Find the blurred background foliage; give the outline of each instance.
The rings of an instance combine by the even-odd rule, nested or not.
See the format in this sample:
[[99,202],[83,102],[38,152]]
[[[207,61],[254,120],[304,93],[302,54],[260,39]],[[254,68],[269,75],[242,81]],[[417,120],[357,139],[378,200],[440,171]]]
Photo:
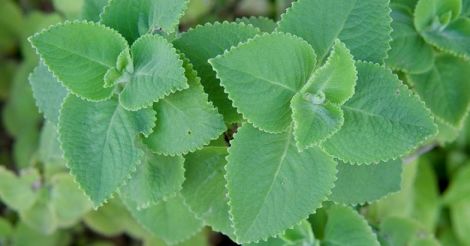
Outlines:
[[[119,200],[115,199],[96,211],[91,209],[91,205],[68,174],[55,135],[54,125],[44,124],[34,102],[28,79],[29,74],[39,61],[37,56],[27,41],[27,37],[52,24],[68,19],[78,19],[82,12],[95,16],[93,5],[105,0],[0,0],[0,103],[1,117],[0,142],[0,245],[165,245],[162,241],[148,234],[134,221]],[[445,146],[432,146],[419,156],[405,161],[401,191],[370,205],[357,205],[357,210],[361,212],[377,232],[382,245],[470,245],[470,123],[465,128],[456,141]],[[291,0],[190,0],[190,5],[180,27],[182,31],[201,23],[234,19],[245,16],[265,16],[275,19],[290,5]],[[224,245],[232,243],[227,238],[206,228],[182,245]],[[311,236],[303,234],[301,227],[291,245],[311,245]],[[312,223],[298,227],[315,225],[324,218],[321,210],[308,220]],[[313,226],[313,232],[321,238],[322,226]],[[276,245],[275,239],[263,245]]]

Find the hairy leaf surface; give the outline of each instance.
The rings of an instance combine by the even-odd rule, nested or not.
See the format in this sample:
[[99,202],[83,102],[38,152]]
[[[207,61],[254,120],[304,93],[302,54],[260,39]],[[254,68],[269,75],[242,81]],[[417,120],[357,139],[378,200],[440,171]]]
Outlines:
[[37,196],[34,186],[39,184],[40,180],[39,173],[35,170],[26,170],[18,177],[13,173],[3,167],[0,167],[0,197],[3,202],[10,207],[18,211],[22,211],[28,209],[35,203]]
[[155,112],[151,109],[145,109],[134,112],[130,112],[123,109],[116,98],[101,102],[89,102],[78,98],[70,94],[65,100],[59,122],[59,138],[61,142],[64,155],[72,174],[80,185],[96,206],[100,205],[129,177],[130,173],[136,166],[142,156],[142,152],[136,145],[136,138],[139,133],[149,134],[154,126],[155,118]]
[[277,31],[287,32],[291,33],[302,38],[311,44],[318,56],[319,61],[325,59],[336,38],[344,42],[356,59],[382,63],[387,53],[389,46],[391,27],[390,28],[391,19],[389,15],[389,0],[298,0],[287,11],[282,17],[278,25]]
[[288,34],[274,33],[259,36],[230,50],[223,55],[209,60],[233,103],[246,119],[261,129],[270,132],[281,132],[286,131],[291,122],[291,110],[289,105],[292,98],[307,81],[315,65],[315,51],[304,41]]
[[186,156],[185,167],[186,171],[185,175],[186,179],[184,183],[181,193],[192,211],[208,225],[214,229],[234,238],[233,231],[229,217],[229,210],[227,194],[225,186],[226,182],[224,178],[227,151],[225,147],[208,147],[190,154]]
[[352,165],[347,163],[339,162],[338,167],[337,179],[331,195],[330,199],[336,202],[346,204],[360,204],[377,200],[393,192],[399,191],[401,187],[401,180],[402,166],[400,160],[393,160],[395,161],[381,162],[377,164],[365,165]]
[[244,124],[238,131],[229,151],[227,168],[227,185],[230,202],[230,210],[232,215],[236,238],[238,242],[250,242],[260,240],[279,233],[296,224],[318,208],[331,190],[335,179],[336,163],[327,155],[316,146],[299,153],[295,145],[291,130],[281,134],[271,134],[259,130],[248,124]]
[[161,30],[168,33],[174,32],[178,24],[180,18],[186,9],[188,0],[110,0],[100,17],[102,23],[118,31],[127,39],[129,43],[132,43],[142,35],[159,31]]
[[47,66],[42,63],[40,63],[38,67],[36,67],[30,76],[29,80],[31,85],[36,104],[41,112],[43,112],[46,119],[56,124],[58,123],[59,113],[62,104],[64,99],[68,93],[66,89],[62,86],[48,69]]
[[133,59],[134,69],[129,82],[125,86],[119,97],[120,101],[124,108],[131,110],[138,110],[142,108],[150,106],[155,102],[176,91],[188,88],[186,76],[184,74],[183,62],[180,60],[178,55],[172,45],[163,38],[155,35],[145,35],[138,39],[131,47],[131,52]]
[[221,114],[223,114],[226,122],[231,123],[238,121],[241,117],[232,106],[232,102],[228,98],[215,74],[208,60],[224,53],[224,51],[255,36],[259,31],[254,27],[242,24],[224,22],[224,23],[207,24],[203,26],[199,26],[184,33],[177,39],[173,42],[176,48],[183,52],[191,62],[201,78],[201,83],[203,84],[205,92],[209,94],[209,99],[218,109]]
[[409,75],[409,80],[413,86],[416,93],[420,96],[435,115],[454,126],[460,126],[465,118],[470,108],[470,97],[467,95],[470,90],[470,62],[450,55],[441,55],[436,58],[434,67],[429,71],[423,74]]
[[104,88],[104,76],[107,70],[115,66],[117,57],[127,46],[125,39],[118,33],[111,29],[99,24],[88,22],[66,22],[51,27],[31,37],[30,41],[44,60],[44,62],[53,73],[58,80],[73,93],[81,97],[91,100],[102,100],[110,97],[112,92],[112,88]]
[[390,70],[375,64],[361,62],[357,62],[358,80],[354,96],[342,106],[344,113],[345,121],[343,127],[334,135],[323,143],[323,147],[327,152],[344,161],[355,163],[370,163],[390,160],[404,155],[419,146],[422,142],[435,135],[437,130],[431,114],[422,101],[409,90]]
[[275,21],[269,18],[262,16],[252,16],[250,17],[244,17],[234,20],[237,22],[248,24],[258,28],[263,32],[267,32],[269,33],[274,31],[276,27],[277,26]]

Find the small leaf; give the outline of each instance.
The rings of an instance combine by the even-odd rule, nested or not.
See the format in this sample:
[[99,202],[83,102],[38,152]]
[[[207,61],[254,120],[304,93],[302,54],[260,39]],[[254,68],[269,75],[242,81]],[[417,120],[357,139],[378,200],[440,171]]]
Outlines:
[[23,211],[28,209],[35,203],[37,196],[35,189],[40,183],[40,177],[38,172],[34,169],[28,170],[23,173],[18,177],[10,171],[0,166],[0,197],[3,203],[7,205],[11,208],[18,211]]
[[134,67],[134,71],[131,75],[130,81],[125,86],[119,97],[121,105],[128,110],[138,110],[142,108],[150,106],[155,102],[176,91],[188,88],[186,77],[184,75],[183,62],[180,60],[176,51],[164,38],[152,35],[145,35],[138,39],[131,47],[131,52],[133,59]]
[[30,41],[37,51],[41,56],[46,64],[58,80],[73,93],[84,98],[95,101],[105,99],[110,97],[112,92],[112,88],[104,88],[104,75],[108,69],[115,66],[118,55],[127,47],[127,43],[121,35],[115,31],[102,25],[89,22],[66,22],[51,27],[31,37]]
[[314,238],[312,227],[308,220],[302,220],[299,224],[290,229],[286,230],[283,235],[279,236],[288,243],[285,244],[290,245],[315,245],[316,243],[315,236]]
[[353,205],[373,202],[393,192],[399,191],[401,187],[401,180],[402,168],[401,161],[397,160],[386,162],[381,162],[377,164],[365,165],[359,166],[341,162],[338,163],[338,168],[337,179],[330,198],[334,202]]
[[230,202],[230,211],[232,215],[236,238],[238,242],[251,242],[267,238],[283,231],[296,224],[318,208],[331,190],[335,179],[336,163],[320,149],[316,147],[307,149],[302,152],[298,152],[290,130],[281,134],[272,134],[261,131],[246,123],[238,131],[229,150],[227,169],[227,185]]
[[201,221],[195,218],[193,213],[187,208],[181,195],[177,195],[169,199],[168,200],[141,210],[137,210],[135,204],[126,197],[121,194],[121,197],[134,218],[146,229],[155,236],[164,240],[168,244],[175,244],[183,241],[189,238],[202,229],[203,225]]
[[87,20],[97,22],[100,20],[100,15],[102,12],[104,8],[108,3],[108,0],[84,0],[81,13],[81,18]]
[[129,176],[131,171],[135,168],[142,155],[142,151],[136,146],[136,138],[139,133],[148,134],[154,125],[155,119],[155,112],[151,109],[145,109],[134,112],[125,111],[119,104],[116,98],[101,102],[90,102],[82,100],[70,94],[65,100],[59,122],[59,137],[64,154],[72,174],[93,202],[96,207],[100,206]]
[[182,156],[170,157],[162,156],[145,151],[142,161],[135,172],[132,177],[124,187],[120,188],[120,192],[133,201],[133,203],[137,205],[137,209],[147,208],[148,207],[164,200],[180,191],[184,180],[184,160]]
[[307,83],[294,97],[291,102],[292,116],[294,123],[294,134],[298,147],[302,149],[325,140],[336,132],[342,125],[344,121],[343,113],[339,105],[344,104],[354,93],[357,77],[353,58],[344,44],[337,40],[334,45],[332,52],[325,64],[314,72]]
[[380,230],[379,234],[381,241],[383,245],[407,245],[416,246],[421,245],[432,246],[436,246],[440,245],[434,237],[434,235],[421,226],[418,222],[410,218],[405,218],[393,216],[384,219],[380,225]]
[[321,144],[325,150],[330,154],[344,161],[354,163],[371,163],[390,160],[403,156],[419,146],[423,142],[436,134],[437,128],[429,111],[419,99],[389,70],[376,64],[357,62],[358,80],[354,96],[342,106],[345,119],[343,127],[334,135]]
[[236,22],[248,24],[258,28],[263,32],[267,32],[269,33],[274,31],[276,27],[276,22],[273,20],[267,17],[261,16],[252,16],[248,17],[245,17],[239,18],[235,20]]
[[91,209],[93,204],[91,202],[78,187],[71,176],[67,174],[58,174],[53,176],[51,181],[52,187],[50,195],[50,204],[57,220],[59,226],[66,227],[71,226],[75,224]]
[[432,67],[434,60],[434,56],[432,47],[426,43],[416,30],[413,24],[412,13],[407,8],[397,5],[393,6],[391,15],[393,19],[392,26],[393,30],[392,35],[391,49],[388,54],[388,58],[386,60],[386,64],[393,69],[402,70],[411,73],[421,73],[427,71]]
[[186,157],[185,166],[186,171],[185,175],[186,179],[184,183],[181,193],[191,210],[208,225],[212,227],[215,231],[219,231],[234,239],[233,230],[229,216],[229,209],[224,177],[227,151],[225,147],[207,147],[203,149],[187,155]]
[[22,221],[32,228],[39,232],[43,234],[51,234],[58,229],[58,222],[55,214],[49,200],[50,195],[50,191],[45,187],[41,187],[38,191],[37,198],[32,206],[26,210],[20,211],[20,217]]
[[434,24],[438,24],[440,23],[435,23],[436,19],[450,12],[451,14],[450,21],[455,19],[460,15],[462,5],[461,0],[419,0],[415,8],[414,15],[414,24],[417,30],[420,32],[426,29]]
[[59,112],[64,99],[68,93],[66,89],[62,86],[48,69],[46,65],[41,62],[38,67],[36,67],[30,76],[29,80],[33,91],[33,95],[35,99],[37,105],[40,111],[44,113],[44,117],[55,124],[58,124]]
[[101,16],[101,23],[110,27],[118,31],[127,39],[129,43],[132,43],[141,36],[147,33],[152,33],[161,30],[167,33],[174,32],[182,15],[183,15],[189,1],[187,0],[141,0],[137,1],[121,0],[111,0],[105,8]]
[[374,245],[378,246],[380,245],[372,229],[364,218],[351,208],[349,207],[338,205],[334,205],[327,209],[327,214],[328,218],[324,233],[324,237],[322,240],[322,245],[348,245],[353,246]]
[[189,88],[175,93],[165,98],[154,104],[154,108],[159,118],[158,123],[154,129],[154,131],[148,138],[144,139],[144,143],[155,153],[167,155],[179,155],[191,152],[204,146],[224,132],[226,128],[224,124],[223,119],[214,106],[208,102],[207,96],[204,92],[196,73],[186,59],[185,63],[186,75],[189,84]]
[[291,33],[306,40],[314,49],[318,56],[318,61],[322,61],[327,56],[329,49],[333,46],[335,39],[339,38],[351,51],[356,60],[365,60],[378,63],[382,63],[387,53],[389,46],[391,27],[390,28],[391,19],[389,15],[389,0],[297,0],[292,5],[281,18],[277,30],[279,31]]
[[436,58],[434,67],[429,71],[423,74],[409,75],[409,80],[417,94],[423,99],[426,104],[437,117],[447,122],[456,127],[461,126],[470,108],[470,98],[468,94],[470,87],[470,62],[458,58],[450,55],[441,55]]
[[232,106],[232,102],[228,98],[208,61],[209,59],[222,54],[228,49],[255,36],[259,32],[256,28],[247,25],[230,22],[207,24],[203,26],[199,26],[184,33],[177,39],[173,42],[176,48],[183,52],[191,62],[201,78],[201,83],[203,84],[205,92],[209,94],[209,99],[224,117],[225,121],[228,123],[238,122],[241,117]]
[[230,50],[222,56],[209,60],[234,104],[244,117],[255,126],[267,132],[285,132],[291,123],[291,111],[289,104],[292,98],[307,81],[315,65],[315,54],[312,48],[304,41],[288,34],[274,33],[259,36]]

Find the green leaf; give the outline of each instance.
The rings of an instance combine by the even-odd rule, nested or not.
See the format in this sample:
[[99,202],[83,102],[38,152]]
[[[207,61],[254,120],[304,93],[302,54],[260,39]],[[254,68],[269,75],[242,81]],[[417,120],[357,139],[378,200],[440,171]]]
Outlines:
[[299,224],[290,229],[286,230],[283,235],[279,236],[285,241],[286,241],[286,245],[303,245],[307,246],[312,245],[310,246],[316,245],[315,241],[316,241],[314,236],[313,233],[312,227],[308,220],[302,220]]
[[58,222],[56,216],[50,203],[50,191],[45,187],[41,187],[38,191],[37,198],[32,206],[26,210],[20,211],[20,217],[22,221],[35,230],[44,234],[50,234],[57,230],[58,226]]
[[457,127],[461,126],[470,108],[470,97],[467,95],[470,90],[470,62],[458,58],[450,55],[439,55],[436,59],[433,69],[424,74],[409,75],[408,79],[413,86],[416,93],[420,96],[436,117]]
[[453,203],[450,204],[450,214],[452,226],[456,235],[460,240],[458,241],[462,242],[462,245],[466,245],[470,243],[470,237],[468,233],[470,229],[470,224],[468,220],[470,213],[470,201],[467,197],[467,200]]
[[204,90],[209,94],[209,99],[224,117],[226,123],[232,123],[238,121],[241,117],[232,106],[232,102],[228,98],[207,59],[212,58],[224,53],[224,51],[255,36],[259,31],[254,27],[242,24],[224,22],[222,23],[207,24],[203,26],[199,26],[184,33],[177,39],[173,42],[176,48],[183,52],[191,62],[201,78],[201,82],[204,86]]
[[461,0],[420,0],[416,6],[415,13],[414,23],[417,29],[427,42],[446,52],[467,58],[470,58],[470,20],[466,17],[459,17],[461,10]]
[[40,178],[39,174],[35,169],[25,170],[19,177],[14,174],[10,171],[1,166],[0,167],[0,197],[3,203],[7,204],[11,208],[18,211],[23,211],[29,209],[35,203],[37,196],[36,191],[37,187],[40,183]]
[[333,186],[336,170],[336,163],[327,155],[317,147],[310,148],[299,153],[296,147],[290,130],[281,134],[272,134],[261,131],[248,124],[240,127],[231,145],[227,159],[227,186],[230,203],[230,211],[232,215],[236,238],[238,242],[251,242],[263,239],[281,232],[296,224],[320,207]]
[[255,27],[259,28],[262,32],[266,32],[270,33],[274,31],[276,27],[276,22],[273,20],[267,17],[261,16],[252,16],[248,17],[244,17],[236,19],[235,22],[244,23],[248,25],[252,25]]
[[46,170],[45,171],[46,173],[49,166],[53,166],[57,164],[57,166],[64,167],[63,169],[65,170],[65,164],[64,166],[65,161],[63,159],[63,153],[60,148],[60,144],[58,140],[58,135],[56,126],[52,122],[46,121],[43,126],[41,132],[38,153],[38,160],[43,163]]
[[11,224],[7,219],[2,217],[1,219],[0,217],[0,242],[6,241],[4,240],[9,237],[10,237],[13,231],[12,225]]
[[258,36],[230,50],[223,55],[209,60],[217,74],[234,105],[243,116],[256,127],[268,132],[285,132],[291,123],[291,111],[289,104],[292,98],[307,81],[315,65],[315,52],[306,42],[289,34],[275,33]]
[[37,105],[40,111],[44,113],[44,117],[55,124],[57,124],[59,116],[59,112],[64,99],[68,93],[66,89],[62,86],[48,69],[46,65],[41,62],[38,67],[36,67],[30,76],[29,79],[33,92],[33,95],[36,101],[36,105]]
[[392,35],[391,49],[388,54],[388,58],[386,60],[386,64],[393,69],[400,70],[410,73],[421,73],[427,71],[432,67],[434,60],[434,56],[432,46],[428,45],[419,34],[414,27],[412,13],[406,8],[399,5],[393,6],[391,15],[393,19],[392,26],[393,30]]
[[132,43],[142,35],[162,30],[167,33],[174,32],[182,15],[183,15],[189,1],[185,0],[141,0],[137,1],[119,0],[111,0],[105,8],[101,16],[101,23],[110,27],[118,31],[127,39],[129,43]]
[[127,46],[125,39],[117,32],[102,25],[90,22],[76,22],[67,22],[53,26],[41,32],[36,34],[29,39],[46,64],[58,80],[73,93],[81,97],[91,100],[102,100],[111,97],[113,88],[104,88],[104,75],[109,68],[115,67],[117,57]]
[[449,187],[446,191],[444,195],[444,201],[446,204],[457,203],[462,202],[469,199],[470,195],[470,165],[466,165],[460,169],[452,179],[451,183]]
[[82,5],[81,15],[82,19],[97,22],[100,20],[100,15],[102,12],[104,8],[108,3],[108,0],[84,0],[83,7]]
[[352,246],[373,245],[380,246],[375,235],[365,219],[354,210],[349,207],[338,205],[334,205],[327,209],[327,214],[328,218],[325,229],[321,245],[348,245]]
[[84,1],[82,0],[52,0],[53,6],[55,10],[56,11],[63,14],[68,19],[75,19],[80,16],[81,9]]
[[0,53],[4,54],[7,53],[14,52],[16,46],[23,26],[23,21],[21,9],[19,7],[16,3],[8,0],[1,0],[2,7],[0,10],[0,26],[3,26],[0,30]]
[[184,166],[184,159],[180,156],[170,157],[154,154],[146,150],[142,161],[136,171],[128,182],[124,187],[120,188],[120,192],[133,201],[133,203],[137,205],[137,209],[143,209],[162,201],[173,195],[181,190],[184,179],[184,175],[185,171]]
[[145,35],[138,39],[131,47],[131,53],[133,58],[134,70],[130,76],[130,80],[125,86],[119,97],[121,105],[128,110],[138,110],[142,108],[150,106],[155,102],[176,91],[188,88],[187,81],[184,74],[183,63],[179,58],[174,47],[163,38],[153,35]]
[[391,193],[399,191],[401,187],[401,180],[402,166],[401,161],[397,160],[370,165],[361,165],[359,166],[341,162],[338,163],[338,168],[337,179],[330,198],[334,202],[353,205],[373,202]]
[[61,142],[64,155],[72,174],[83,189],[97,207],[107,199],[129,176],[140,160],[143,153],[135,144],[138,133],[149,134],[154,126],[155,118],[155,112],[151,109],[145,109],[134,112],[125,111],[119,104],[116,98],[100,102],[91,102],[80,99],[70,94],[65,100],[59,122],[59,138]]
[[355,59],[361,60],[365,60],[378,63],[382,63],[389,49],[390,34],[391,30],[390,24],[391,22],[389,4],[389,0],[299,0],[292,5],[281,18],[277,30],[284,32],[288,32],[302,38],[311,44],[318,56],[318,60],[321,61],[326,57],[335,40],[339,38],[350,50]]
[[229,216],[229,209],[224,177],[227,151],[225,147],[206,147],[206,148],[187,155],[185,163],[185,175],[186,179],[184,183],[181,193],[191,210],[208,225],[212,227],[215,231],[219,231],[234,239],[233,230]]
[[188,153],[207,145],[210,141],[215,139],[224,132],[226,128],[223,121],[223,117],[218,113],[216,108],[212,104],[208,102],[207,96],[204,92],[196,73],[190,64],[185,59],[185,70],[189,85],[188,89],[174,93],[154,104],[154,108],[159,118],[158,123],[154,129],[154,132],[143,141],[155,153],[174,156]]
[[23,222],[19,222],[16,226],[13,237],[12,236],[13,245],[24,246],[48,245],[66,245],[70,244],[68,235],[63,231],[59,231],[54,233],[50,235],[46,235],[37,230],[34,229],[27,225]]
[[414,219],[397,217],[392,216],[387,218],[381,223],[380,228],[380,236],[382,245],[386,246],[405,245],[416,246],[420,245],[433,246],[437,246],[440,244],[434,238],[433,234],[429,232],[421,226],[418,222],[413,220]]
[[337,40],[334,45],[332,52],[325,64],[315,71],[303,88],[295,95],[291,102],[292,116],[294,123],[294,134],[297,144],[300,149],[319,143],[335,133],[342,125],[344,121],[342,109],[338,106],[344,104],[354,93],[357,77],[353,58],[344,44]]
[[358,79],[354,96],[342,106],[344,112],[345,120],[343,127],[334,135],[322,144],[325,150],[332,155],[344,161],[354,163],[370,163],[390,160],[403,156],[416,148],[425,141],[436,134],[437,128],[429,111],[419,99],[389,70],[376,64],[357,62]]
[[52,177],[51,182],[52,187],[50,197],[50,203],[51,205],[59,226],[63,227],[67,227],[71,226],[75,224],[91,209],[93,204],[91,202],[79,188],[70,175],[66,174],[58,174]]
[[134,218],[145,228],[154,235],[162,239],[169,244],[175,244],[183,241],[189,238],[202,229],[203,225],[200,220],[196,219],[194,215],[184,203],[183,198],[179,194],[165,201],[141,210],[136,210],[136,204],[131,201],[126,197],[121,194],[121,197]]

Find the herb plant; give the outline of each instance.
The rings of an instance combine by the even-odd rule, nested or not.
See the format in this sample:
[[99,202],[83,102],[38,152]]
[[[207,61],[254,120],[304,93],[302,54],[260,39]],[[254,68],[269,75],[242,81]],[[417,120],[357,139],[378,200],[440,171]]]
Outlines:
[[[180,33],[178,24],[189,4],[186,0],[91,0],[85,2],[81,18],[52,25],[32,35],[28,40],[41,59],[29,78],[36,104],[46,119],[43,134],[48,136],[51,151],[43,156],[54,156],[66,163],[71,175],[54,176],[48,187],[54,196],[46,191],[32,194],[29,187],[39,180],[37,171],[16,176],[0,168],[0,185],[8,180],[9,193],[0,193],[3,200],[25,217],[39,217],[27,214],[31,206],[53,207],[48,212],[61,219],[60,227],[75,222],[93,207],[114,206],[130,213],[133,218],[150,233],[170,244],[182,242],[207,226],[242,244],[293,245],[299,244],[376,245],[406,222],[389,219],[377,234],[354,206],[372,203],[401,189],[403,159],[425,147],[455,141],[463,127],[470,107],[470,2],[466,0],[339,0],[296,0],[276,21],[262,17],[242,18],[232,22],[207,23]],[[76,211],[62,211],[63,202],[76,204]],[[69,193],[76,193],[77,200],[66,200]],[[12,193],[25,193],[25,198],[16,198]],[[385,206],[378,201],[371,210]]]

